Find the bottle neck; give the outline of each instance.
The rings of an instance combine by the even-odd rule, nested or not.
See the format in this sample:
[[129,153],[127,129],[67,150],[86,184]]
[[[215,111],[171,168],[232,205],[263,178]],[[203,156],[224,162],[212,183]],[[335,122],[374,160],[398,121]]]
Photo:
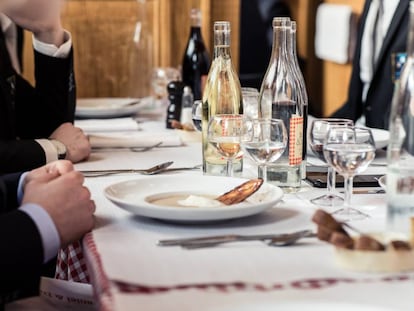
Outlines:
[[282,57],[286,57],[287,55],[288,50],[287,41],[288,41],[287,34],[287,28],[283,26],[278,26],[273,28],[273,39],[272,54],[271,59],[275,60]]
[[190,34],[190,38],[200,40],[202,40],[201,31],[201,27],[199,26],[191,26]]
[[230,32],[228,31],[216,31],[214,37],[214,58],[222,57],[225,58],[231,58],[230,45]]

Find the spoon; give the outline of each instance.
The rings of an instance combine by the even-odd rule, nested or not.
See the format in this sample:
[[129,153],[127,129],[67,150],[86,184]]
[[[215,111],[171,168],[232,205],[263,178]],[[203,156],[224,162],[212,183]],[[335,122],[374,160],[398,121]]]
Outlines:
[[173,161],[168,161],[170,162],[165,162],[152,167],[147,169],[126,169],[104,170],[86,170],[80,172],[86,177],[99,177],[117,174],[130,173],[138,173],[146,175],[152,175],[162,171],[173,164]]

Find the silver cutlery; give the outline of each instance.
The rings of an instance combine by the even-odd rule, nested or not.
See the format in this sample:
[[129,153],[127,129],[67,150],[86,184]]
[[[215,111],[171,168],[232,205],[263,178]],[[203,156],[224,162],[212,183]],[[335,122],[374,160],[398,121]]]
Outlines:
[[187,249],[192,249],[208,247],[213,247],[221,244],[234,242],[249,241],[268,241],[267,243],[272,246],[276,246],[289,245],[294,243],[298,240],[302,238],[309,237],[314,237],[316,236],[314,232],[310,230],[302,230],[291,233],[273,234],[247,235],[235,235],[235,234],[211,236],[190,238],[177,239],[167,240],[161,240],[156,243],[160,246],[180,246]]
[[162,142],[159,142],[155,144],[150,146],[144,147],[130,147],[129,150],[133,152],[144,152],[149,151],[153,149],[162,145]]
[[151,175],[156,174],[164,170],[173,164],[173,161],[168,161],[170,162],[165,162],[152,167],[147,169],[125,169],[103,170],[87,170],[79,171],[86,177],[99,177],[117,174],[132,173],[137,173],[147,175]]

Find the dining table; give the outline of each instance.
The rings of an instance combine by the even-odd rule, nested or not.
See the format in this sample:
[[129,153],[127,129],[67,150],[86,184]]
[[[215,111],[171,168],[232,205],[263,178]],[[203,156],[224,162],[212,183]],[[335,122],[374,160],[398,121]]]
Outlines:
[[[159,240],[227,234],[272,234],[293,232],[299,230],[317,230],[311,219],[316,210],[321,208],[331,213],[337,207],[320,207],[311,203],[310,199],[324,193],[326,189],[312,187],[303,180],[301,190],[293,193],[284,193],[280,201],[262,212],[244,217],[207,222],[180,222],[137,215],[111,202],[104,193],[109,186],[122,182],[140,180],[150,183],[161,176],[176,178],[177,182],[193,183],[204,176],[201,169],[167,172],[156,175],[147,175],[127,173],[85,178],[85,185],[90,189],[96,208],[94,229],[83,238],[82,244],[90,281],[99,310],[210,310],[234,311],[249,310],[413,310],[414,304],[410,298],[414,290],[414,272],[367,272],[344,269],[335,259],[335,246],[314,237],[304,238],[291,245],[283,246],[271,246],[262,241],[248,241],[225,244],[213,247],[186,249],[179,246],[158,246]],[[138,131],[155,137],[176,135],[182,143],[174,146],[159,146],[139,153],[127,148],[94,148],[88,161],[75,165],[78,170],[94,170],[147,168],[166,161],[173,161],[172,167],[193,167],[202,163],[202,150],[199,132],[185,133],[179,130],[166,129],[163,118],[140,118]],[[351,221],[352,226],[365,233],[386,231],[386,194],[382,191],[358,191],[353,196],[352,204],[370,216],[362,220]],[[384,153],[380,152],[373,164],[363,173],[370,174],[384,174],[386,170]],[[257,167],[245,157],[242,178],[256,178]],[[308,153],[308,165],[319,166],[317,159]],[[380,190],[374,187],[369,190]]]

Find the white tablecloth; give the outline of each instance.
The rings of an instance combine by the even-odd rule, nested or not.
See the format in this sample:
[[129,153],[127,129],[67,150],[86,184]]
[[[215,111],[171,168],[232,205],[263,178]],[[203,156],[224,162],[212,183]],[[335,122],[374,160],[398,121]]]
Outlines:
[[[151,176],[125,175],[86,179],[86,185],[90,188],[97,207],[97,226],[85,241],[94,286],[103,310],[209,310],[236,310],[229,307],[263,302],[276,303],[295,301],[343,302],[388,307],[397,310],[413,310],[414,303],[409,302],[410,295],[414,290],[414,274],[368,274],[345,271],[335,265],[332,246],[314,239],[308,239],[290,247],[270,247],[260,242],[235,243],[207,249],[185,250],[178,247],[160,247],[156,245],[157,240],[171,238],[210,234],[233,233],[243,234],[288,232],[300,229],[315,228],[310,219],[316,208],[308,200],[326,191],[306,187],[299,193],[285,195],[281,204],[261,214],[243,219],[207,225],[178,225],[135,216],[115,206],[103,197],[103,189],[112,183],[133,178],[151,178]],[[79,164],[78,168],[83,169],[147,167],[168,160],[173,160],[175,166],[190,166],[201,163],[201,146],[197,142],[187,146],[172,148],[159,148],[143,153],[119,151],[93,153],[91,162]],[[354,204],[371,216],[367,220],[353,222],[354,226],[366,232],[385,230],[385,194],[368,195],[360,194],[354,196]],[[191,177],[202,172],[181,172],[176,178],[187,178],[191,183]],[[134,285],[135,289],[129,294],[120,284]]]

